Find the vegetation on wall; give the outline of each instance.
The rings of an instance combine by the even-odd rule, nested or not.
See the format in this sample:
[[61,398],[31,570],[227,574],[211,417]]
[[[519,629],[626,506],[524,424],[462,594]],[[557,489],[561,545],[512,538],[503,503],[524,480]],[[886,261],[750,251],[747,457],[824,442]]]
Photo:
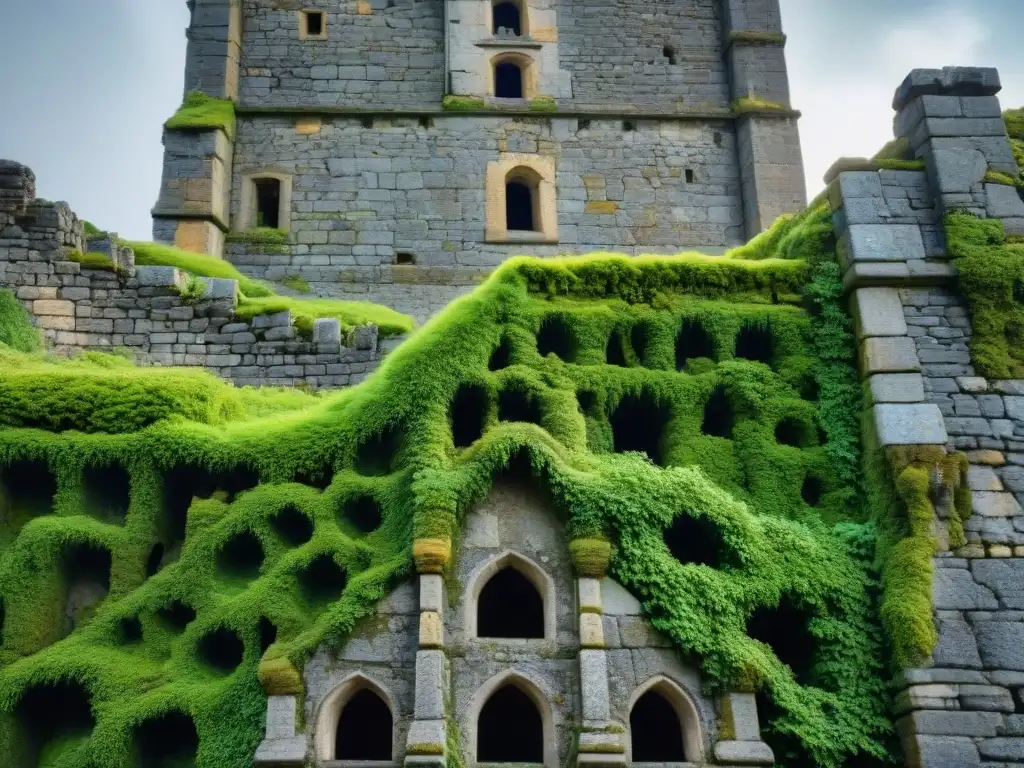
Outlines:
[[213,98],[200,91],[190,91],[178,111],[167,120],[164,127],[168,129],[189,130],[221,129],[229,139],[234,139],[236,126],[235,106],[233,100]]
[[[201,768],[247,768],[262,732],[267,687],[295,690],[304,661],[323,642],[335,648],[412,567],[413,541],[458,539],[461,518],[504,472],[519,470],[546,489],[571,538],[611,559],[611,573],[640,598],[650,619],[720,687],[759,691],[767,736],[782,766],[841,766],[854,755],[886,759],[889,732],[872,562],[874,533],[860,490],[859,401],[849,320],[843,312],[828,209],[818,208],[779,225],[726,257],[613,257],[510,261],[472,294],[455,302],[397,350],[359,387],[301,403],[270,394],[260,417],[247,392],[210,380],[146,380],[145,392],[118,390],[131,375],[103,380],[96,371],[28,372],[0,412],[15,429],[0,430],[0,665],[0,752],[27,766],[39,755],[60,768],[109,768],[145,764],[145,756],[171,744]],[[73,399],[133,405],[131,418],[76,407]],[[379,528],[351,517],[355,500],[371,498],[380,511]]]

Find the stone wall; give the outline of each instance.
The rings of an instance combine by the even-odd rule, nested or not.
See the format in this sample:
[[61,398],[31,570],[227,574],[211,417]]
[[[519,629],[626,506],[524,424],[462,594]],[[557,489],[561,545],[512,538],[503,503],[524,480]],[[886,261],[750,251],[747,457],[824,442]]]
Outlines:
[[[141,365],[201,366],[240,385],[301,385],[316,388],[341,387],[357,382],[375,368],[382,354],[375,325],[354,330],[350,347],[344,345],[340,325],[336,319],[315,320],[311,338],[301,338],[288,311],[242,319],[235,316],[238,297],[237,280],[205,279],[203,293],[189,296],[189,275],[170,267],[136,267],[132,250],[118,246],[113,239],[86,241],[83,226],[66,204],[34,200],[34,175],[26,167],[5,161],[0,162],[0,284],[21,299],[53,350],[66,354],[81,350],[129,350]],[[72,253],[106,253],[111,269],[88,268],[71,259]]]

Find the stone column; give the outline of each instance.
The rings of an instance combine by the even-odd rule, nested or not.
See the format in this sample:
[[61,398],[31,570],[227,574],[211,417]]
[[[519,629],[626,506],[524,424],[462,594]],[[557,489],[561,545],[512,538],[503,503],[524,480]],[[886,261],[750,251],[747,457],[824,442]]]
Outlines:
[[419,583],[420,618],[419,633],[419,650],[416,657],[415,704],[414,719],[407,737],[405,766],[444,766],[446,762],[447,740],[447,718],[449,714],[449,669],[446,655],[443,618],[445,589],[441,573],[423,572],[424,561],[417,559],[420,568]]
[[254,756],[254,765],[277,768],[285,766],[302,766],[306,764],[306,755],[307,747],[305,735],[301,733],[296,733],[298,700],[295,695],[270,695],[268,700],[265,735]]
[[756,701],[754,694],[733,692],[722,696],[720,704],[720,721],[724,736],[729,736],[718,741],[714,747],[715,758],[719,763],[745,765],[773,765],[775,761],[772,749],[762,741]]
[[185,93],[197,90],[215,98],[237,99],[239,83],[239,67],[241,56],[242,24],[242,13],[241,0],[188,0],[191,11],[191,21],[187,33],[188,41],[186,55]]
[[791,108],[784,44],[778,0],[725,0],[725,41],[734,109],[737,113],[736,127],[747,237],[752,237],[767,228],[782,214],[799,212],[807,205],[806,188],[797,121],[799,114]]
[[622,740],[622,728],[612,723],[611,719],[607,657],[606,653],[602,619],[602,599],[600,578],[580,577],[577,582],[579,616],[581,704],[583,722],[579,737],[578,766],[605,766],[626,764],[625,747]]

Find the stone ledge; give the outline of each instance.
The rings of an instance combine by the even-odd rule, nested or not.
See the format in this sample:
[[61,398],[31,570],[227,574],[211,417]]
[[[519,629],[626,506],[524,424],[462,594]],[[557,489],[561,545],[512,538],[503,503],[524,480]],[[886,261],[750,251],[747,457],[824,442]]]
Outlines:
[[732,763],[738,765],[773,765],[775,760],[774,754],[770,747],[763,742],[743,741],[719,741],[714,748],[715,759],[721,762]]
[[901,405],[894,404],[878,404],[871,409],[879,446],[910,445],[946,445],[948,438],[943,418],[938,406],[931,404]]
[[896,90],[892,104],[893,109],[899,113],[912,99],[927,95],[951,95],[972,97],[983,96],[994,96],[1002,90],[998,69],[992,68],[967,67],[944,67],[940,69],[913,69]]

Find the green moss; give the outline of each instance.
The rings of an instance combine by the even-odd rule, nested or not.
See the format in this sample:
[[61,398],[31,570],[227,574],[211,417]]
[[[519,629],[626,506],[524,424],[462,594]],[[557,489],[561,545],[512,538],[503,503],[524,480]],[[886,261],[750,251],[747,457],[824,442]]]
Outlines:
[[301,293],[307,294],[311,292],[311,288],[308,282],[299,276],[290,276],[281,281],[285,286],[294,291]]
[[771,101],[755,96],[746,96],[735,99],[731,105],[731,109],[735,114],[740,115],[751,113],[766,112],[772,113],[773,112],[788,113],[793,112],[791,108],[783,104]]
[[229,138],[233,140],[236,128],[235,107],[234,102],[229,99],[216,99],[198,91],[192,91],[186,97],[185,101],[176,113],[166,121],[164,128],[175,130],[194,130],[221,129]]
[[68,260],[80,264],[85,268],[96,269],[113,272],[119,272],[118,265],[114,263],[108,254],[100,252],[89,252],[84,254],[80,251],[74,250],[67,253]]
[[276,245],[283,245],[287,243],[288,237],[288,233],[286,230],[266,227],[260,227],[242,231],[234,231],[227,233],[225,238],[227,242],[233,242],[253,244]]
[[985,183],[998,184],[1012,186],[1018,186],[1021,182],[1020,176],[1015,177],[1007,173],[989,169],[985,174],[984,179]]
[[86,220],[82,221],[85,233],[87,236],[94,235],[102,234],[100,230],[94,225],[90,222]]
[[740,43],[771,44],[785,44],[786,40],[786,36],[782,33],[778,33],[755,31],[731,31],[728,36],[728,40],[729,44]]
[[552,96],[539,96],[531,100],[529,107],[530,111],[539,112],[556,112],[558,108],[557,102]]
[[874,161],[891,160],[913,160],[915,159],[910,147],[909,139],[905,137],[894,139],[885,144],[882,149],[870,159]]
[[922,171],[926,170],[926,165],[924,160],[910,159],[912,160],[888,159],[876,160],[877,169],[884,170]]
[[31,323],[30,315],[18,299],[9,291],[0,289],[0,345],[5,345],[9,349],[20,352],[34,352],[40,349],[42,344],[38,330]]
[[571,557],[577,574],[582,577],[602,578],[607,574],[611,558],[612,551],[610,542],[601,539],[589,538],[579,538],[570,542],[569,548]]
[[[149,425],[104,419],[112,434],[83,434],[55,421],[74,408],[75,371],[61,383],[37,374],[28,386],[58,390],[43,429],[0,429],[0,468],[32,460],[56,472],[54,513],[27,519],[0,553],[0,587],[6,615],[0,674],[0,752],[12,744],[2,720],[29,686],[64,677],[87,682],[97,723],[73,768],[129,766],[135,723],[182,706],[200,733],[197,768],[247,767],[264,728],[265,694],[259,682],[274,679],[268,659],[285,659],[297,672],[318,647],[339,648],[387,592],[412,573],[414,557],[443,569],[458,544],[462,520],[510,465],[544,488],[571,541],[607,541],[611,574],[641,600],[646,614],[683,655],[698,660],[710,688],[763,690],[775,706],[762,725],[780,763],[840,767],[854,754],[886,759],[890,725],[872,564],[874,532],[861,490],[853,336],[845,313],[826,208],[784,220],[747,246],[722,257],[613,257],[508,261],[475,292],[453,303],[391,354],[365,384],[312,401],[309,407],[251,419],[241,391],[236,411],[218,424],[175,413]],[[61,636],[65,546],[85,542],[111,550],[110,593],[86,623]],[[753,612],[778,606],[785,595],[807,610],[815,660],[800,680],[770,647],[745,633]],[[131,500],[123,526],[102,521],[84,504],[83,469],[97,464],[122,466],[131,475]],[[721,543],[723,563],[710,566],[670,553],[663,533],[682,515],[712,529]],[[225,627],[237,632],[245,647],[240,666],[228,675],[214,674],[194,650],[205,631]],[[480,438],[456,448],[452,435],[452,401],[466,383],[483,392]],[[358,534],[338,518],[347,501],[368,495],[381,504],[381,528]],[[225,543],[245,532],[258,539],[263,558],[245,572],[224,566]],[[303,544],[283,539],[272,520],[288,506],[310,519],[314,534]],[[524,394],[535,422],[498,420],[498,396],[513,390]],[[90,393],[77,421],[116,395],[121,379],[112,377]],[[606,364],[609,338],[619,330],[632,348],[626,366]],[[191,605],[196,617],[182,630],[164,616],[172,599]],[[156,542],[168,553],[161,572],[147,577],[146,563]],[[141,640],[121,642],[121,621],[138,617]],[[261,617],[273,622],[277,639],[264,654],[260,634]],[[142,402],[167,394],[153,381],[131,397]],[[457,730],[450,726],[447,760],[459,766]],[[507,343],[507,364],[492,371],[493,353]],[[314,475],[328,480],[324,489],[295,482]],[[26,400],[10,409],[15,416],[34,405]]]
[[442,103],[442,107],[445,111],[456,112],[470,112],[486,109],[486,102],[483,98],[454,95],[444,95]]
[[1009,137],[1014,140],[1024,141],[1024,109],[1012,109],[1004,111],[1003,116]]

